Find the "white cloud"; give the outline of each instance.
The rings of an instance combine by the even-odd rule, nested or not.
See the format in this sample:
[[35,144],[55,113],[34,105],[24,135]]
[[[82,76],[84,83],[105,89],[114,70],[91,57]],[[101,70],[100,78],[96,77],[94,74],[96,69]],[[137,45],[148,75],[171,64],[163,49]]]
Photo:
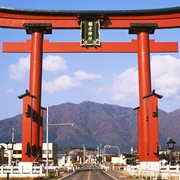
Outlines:
[[61,56],[56,56],[48,55],[43,61],[43,69],[46,71],[54,72],[58,71],[65,70],[67,69],[66,62]]
[[94,80],[101,79],[101,75],[99,74],[89,74],[81,70],[74,72],[75,77],[81,81],[90,80]]
[[102,78],[101,77],[101,75],[89,74],[85,72],[80,70],[81,71],[77,71],[74,73],[74,77],[72,76],[65,75],[57,78],[52,81],[47,82],[43,82],[43,89],[44,91],[52,93],[56,91],[64,90],[68,90],[76,88],[82,85],[82,81],[90,81],[98,79]]
[[9,94],[14,94],[15,90],[12,88],[10,88],[6,90],[6,93]]
[[11,64],[9,68],[10,78],[16,80],[24,80],[27,74],[27,72],[29,68],[29,62],[30,58],[29,56],[27,57],[21,57],[17,63],[15,64]]
[[79,86],[80,84],[81,83],[74,78],[66,75],[64,76],[62,76],[57,78],[50,82],[43,82],[43,90],[48,92],[51,93],[55,92],[56,91],[63,90],[67,90],[75,88]]
[[152,80],[153,88],[156,89],[156,92],[162,95],[163,95],[164,98],[170,98],[168,97],[174,98],[178,98],[180,93],[180,72],[179,74],[180,68],[180,59],[175,59],[177,58],[168,55],[164,56],[157,55],[152,57],[151,65],[152,75]]
[[[21,57],[16,64],[11,64],[9,68],[10,78],[16,80],[24,80],[27,75],[28,75],[30,67],[30,56],[26,56],[28,57]],[[53,72],[59,71],[67,69],[66,62],[61,56],[54,56],[50,55],[43,59],[43,70]]]
[[[70,76],[66,75],[59,77],[58,77],[51,81],[44,81],[43,84],[43,90],[51,93],[56,91],[63,90],[67,90],[76,88],[80,86],[83,80],[84,81],[89,81],[101,79],[101,75],[99,74],[89,74],[84,71],[80,70],[75,72],[74,71],[74,76]],[[25,57],[20,58],[18,62],[15,64],[10,65],[9,69],[10,75],[11,78],[17,80],[24,80],[28,73],[30,68],[30,56],[23,58]],[[50,55],[43,59],[43,70],[53,72],[59,71],[67,69],[66,61],[60,56],[54,56]]]
[[135,68],[131,68],[129,69],[128,69],[124,72],[114,79],[113,90],[113,96],[114,100],[119,101],[127,102],[135,97],[137,97],[138,93],[137,74],[137,70]]
[[[157,56],[152,56],[151,61],[151,69],[152,89],[156,89],[156,93],[163,95],[163,99],[167,98],[171,98],[180,99],[180,75],[179,71],[180,67],[180,59],[175,59],[177,58],[168,55],[164,56],[156,55]],[[128,69],[124,72],[114,79],[113,89],[113,93],[114,99],[118,102],[122,101],[125,102],[132,100],[132,101],[139,96],[138,83],[138,73],[137,69],[133,68],[129,68],[131,69]]]

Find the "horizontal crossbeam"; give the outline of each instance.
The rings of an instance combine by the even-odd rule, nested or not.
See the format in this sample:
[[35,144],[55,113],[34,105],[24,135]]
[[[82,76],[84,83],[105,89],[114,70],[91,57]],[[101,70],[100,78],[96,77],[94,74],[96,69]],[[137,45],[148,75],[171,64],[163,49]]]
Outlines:
[[[49,42],[49,40],[44,40],[43,45],[43,53],[137,53],[138,51],[138,42],[137,40],[133,40],[130,42],[102,42],[100,47],[82,47],[79,42]],[[30,53],[31,51],[31,40],[26,40],[26,42],[3,42],[2,50],[3,52],[20,53]],[[150,40],[150,52],[152,53],[165,52],[178,52],[178,43],[176,42],[155,42],[154,40]]]

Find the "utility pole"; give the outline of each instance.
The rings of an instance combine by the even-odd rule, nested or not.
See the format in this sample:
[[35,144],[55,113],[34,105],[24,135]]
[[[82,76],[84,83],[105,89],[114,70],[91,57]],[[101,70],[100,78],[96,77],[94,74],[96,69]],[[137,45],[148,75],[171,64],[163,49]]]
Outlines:
[[47,111],[46,120],[46,176],[48,176],[48,168],[49,154],[49,126],[67,126],[68,125],[72,126],[76,123],[64,123],[50,124],[49,121],[49,108],[47,105],[47,108],[43,108]]
[[85,154],[86,152],[85,145],[83,145],[83,163],[85,163]]
[[12,128],[12,141],[14,144],[14,130],[16,129]]
[[100,160],[100,164],[102,164],[102,144],[100,142],[100,157],[99,155]]

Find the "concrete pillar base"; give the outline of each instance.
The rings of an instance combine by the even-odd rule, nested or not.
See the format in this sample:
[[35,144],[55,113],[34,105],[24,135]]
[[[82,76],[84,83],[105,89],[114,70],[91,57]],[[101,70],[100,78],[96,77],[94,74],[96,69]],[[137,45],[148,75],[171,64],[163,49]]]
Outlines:
[[160,166],[159,162],[155,161],[157,162],[150,161],[152,162],[140,162],[140,167],[141,169],[150,170],[159,171]]
[[24,173],[31,173],[32,175],[33,166],[33,162],[19,162],[19,166],[22,172],[21,171],[22,175]]

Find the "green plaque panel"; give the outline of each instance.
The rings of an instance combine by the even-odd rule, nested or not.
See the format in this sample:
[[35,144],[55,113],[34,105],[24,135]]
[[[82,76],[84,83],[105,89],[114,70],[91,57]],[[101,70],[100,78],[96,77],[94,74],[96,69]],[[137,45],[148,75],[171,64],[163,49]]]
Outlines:
[[83,46],[100,46],[100,20],[96,18],[85,18],[81,20],[81,43],[79,43]]

